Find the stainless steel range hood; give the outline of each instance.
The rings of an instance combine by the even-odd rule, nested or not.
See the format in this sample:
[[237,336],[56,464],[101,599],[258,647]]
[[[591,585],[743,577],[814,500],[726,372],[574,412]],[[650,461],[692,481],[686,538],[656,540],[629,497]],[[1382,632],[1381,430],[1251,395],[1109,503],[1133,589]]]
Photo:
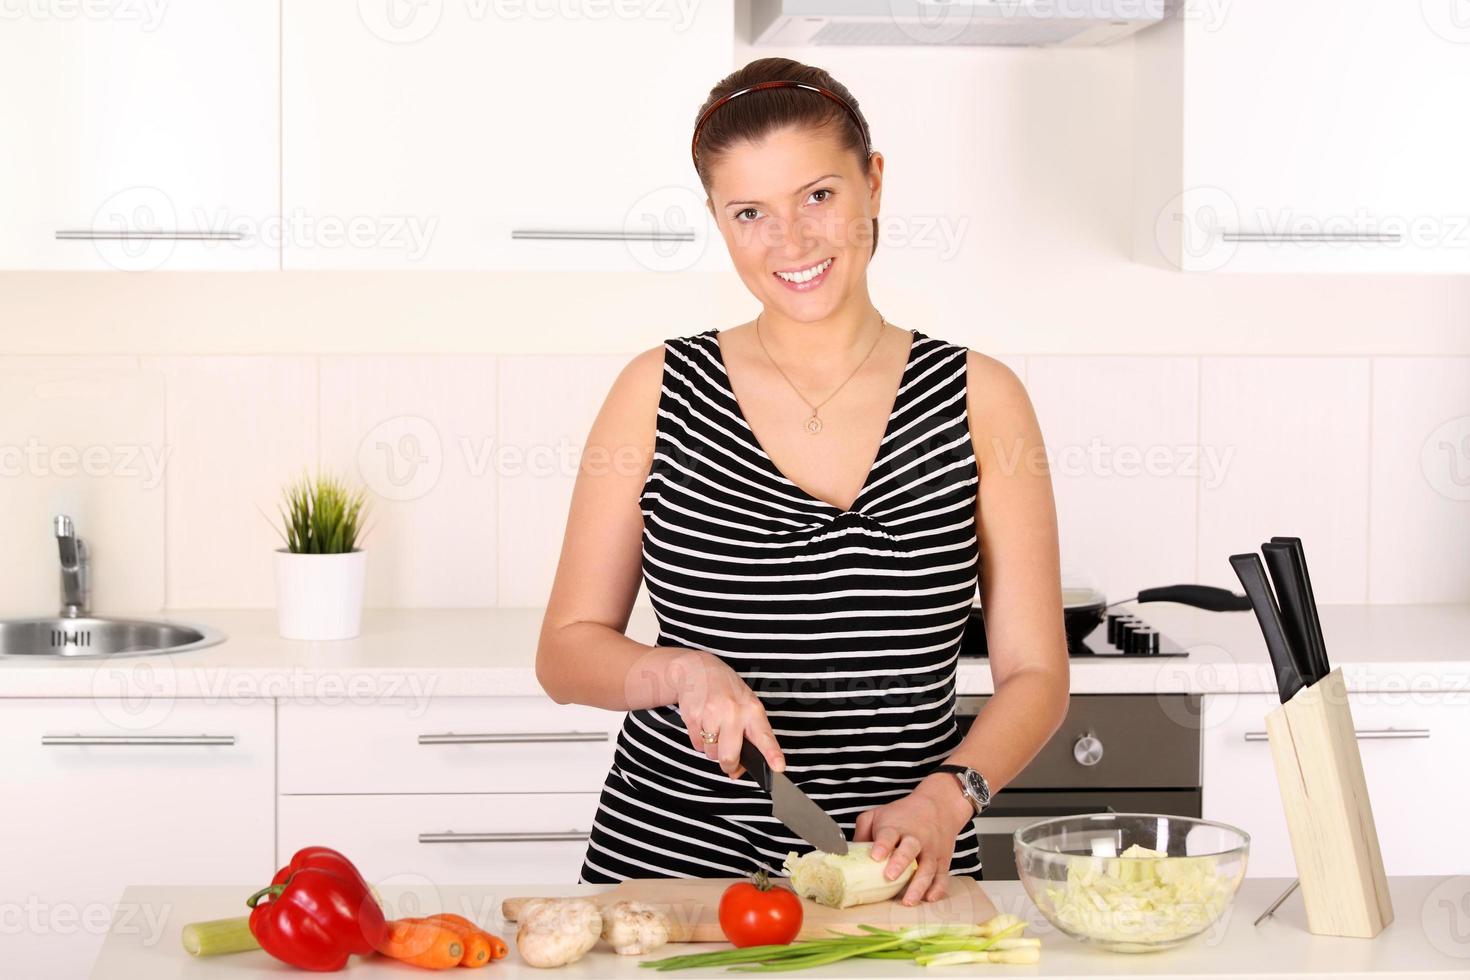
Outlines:
[[782,46],[929,45],[962,46],[1085,46],[1109,43],[1163,20],[1170,0],[882,0],[751,0],[751,24],[754,45]]

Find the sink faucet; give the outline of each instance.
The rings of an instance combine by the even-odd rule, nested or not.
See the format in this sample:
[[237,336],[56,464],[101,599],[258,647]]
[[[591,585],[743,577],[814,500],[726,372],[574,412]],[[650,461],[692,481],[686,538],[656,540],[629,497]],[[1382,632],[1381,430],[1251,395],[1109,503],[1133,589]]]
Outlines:
[[85,542],[75,534],[72,518],[62,513],[54,518],[54,528],[58,546],[61,568],[61,584],[63,599],[61,616],[75,618],[89,615],[90,589],[90,561]]

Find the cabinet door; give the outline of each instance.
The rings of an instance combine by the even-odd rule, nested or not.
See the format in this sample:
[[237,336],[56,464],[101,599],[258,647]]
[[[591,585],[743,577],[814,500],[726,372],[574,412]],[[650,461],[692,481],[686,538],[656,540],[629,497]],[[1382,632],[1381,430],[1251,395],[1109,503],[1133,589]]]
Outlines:
[[409,885],[535,883],[576,884],[599,798],[597,793],[567,794],[488,793],[484,794],[429,794],[281,796],[279,865],[301,847],[325,842],[349,855],[371,881]]
[[[118,897],[129,884],[250,885],[274,868],[274,705],[179,701],[166,705],[102,699],[6,699],[0,702],[0,839],[5,845],[0,867],[0,896],[25,903],[21,934],[6,937],[5,975],[36,977],[85,976],[106,933]],[[140,930],[168,910],[120,910]]]
[[[1470,874],[1470,840],[1463,832],[1464,813],[1470,808],[1470,791],[1454,775],[1463,770],[1464,747],[1470,743],[1470,693],[1359,692],[1349,698],[1381,852],[1388,875]],[[1271,695],[1226,695],[1205,697],[1203,816],[1239,826],[1252,835],[1248,872],[1249,876],[1295,876],[1295,868],[1263,719],[1280,702]]]
[[[1470,127],[1462,124],[1470,93],[1470,27],[1453,22],[1450,4],[1380,3],[1369,0],[1298,0],[1290,4],[1251,2],[1231,4],[1216,17],[1185,18],[1183,121],[1186,213],[1197,238],[1219,236],[1212,246],[1184,256],[1186,267],[1227,271],[1470,272]],[[1225,240],[1232,232],[1254,240]]]
[[274,269],[279,267],[278,12],[274,3],[174,0],[166,4],[29,4],[26,16],[7,17],[0,33],[0,130],[6,134],[6,150],[0,157],[0,268],[75,269]]
[[733,11],[723,3],[621,15],[613,4],[597,16],[551,15],[494,4],[420,4],[397,20],[362,5],[286,0],[283,7],[284,211],[304,232],[287,240],[286,268],[682,270],[729,263],[688,156],[695,115],[710,87],[729,71],[733,55]]

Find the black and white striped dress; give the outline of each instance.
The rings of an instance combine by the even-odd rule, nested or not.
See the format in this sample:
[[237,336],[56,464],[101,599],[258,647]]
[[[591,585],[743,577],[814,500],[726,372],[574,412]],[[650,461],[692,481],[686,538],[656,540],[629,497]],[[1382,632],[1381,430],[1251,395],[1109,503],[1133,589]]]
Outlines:
[[[976,495],[978,476],[967,417],[966,349],[913,332],[907,362],[876,460],[851,508],[844,510],[805,493],[778,470],[754,437],[732,392],[713,330],[666,341],[653,462],[639,498],[644,519],[642,569],[659,624],[658,644],[714,652],[740,674],[761,700],[786,759],[786,774],[838,821],[850,841],[860,812],[904,796],[962,741],[954,718],[958,648],[977,587]],[[610,883],[629,878],[745,876],[761,868],[779,876],[787,851],[811,848],[772,815],[771,800],[747,775],[735,781],[691,744],[676,704],[626,713],[577,883]],[[950,873],[981,877],[978,839],[971,823],[957,837]]]

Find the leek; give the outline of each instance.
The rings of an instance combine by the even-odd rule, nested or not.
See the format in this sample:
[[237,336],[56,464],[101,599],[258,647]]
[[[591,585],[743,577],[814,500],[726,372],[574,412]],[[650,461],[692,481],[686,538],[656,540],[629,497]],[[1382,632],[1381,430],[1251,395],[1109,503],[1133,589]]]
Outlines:
[[181,933],[181,941],[185,950],[192,955],[205,956],[238,952],[261,948],[249,927],[249,918],[243,916],[190,923],[184,926]]

